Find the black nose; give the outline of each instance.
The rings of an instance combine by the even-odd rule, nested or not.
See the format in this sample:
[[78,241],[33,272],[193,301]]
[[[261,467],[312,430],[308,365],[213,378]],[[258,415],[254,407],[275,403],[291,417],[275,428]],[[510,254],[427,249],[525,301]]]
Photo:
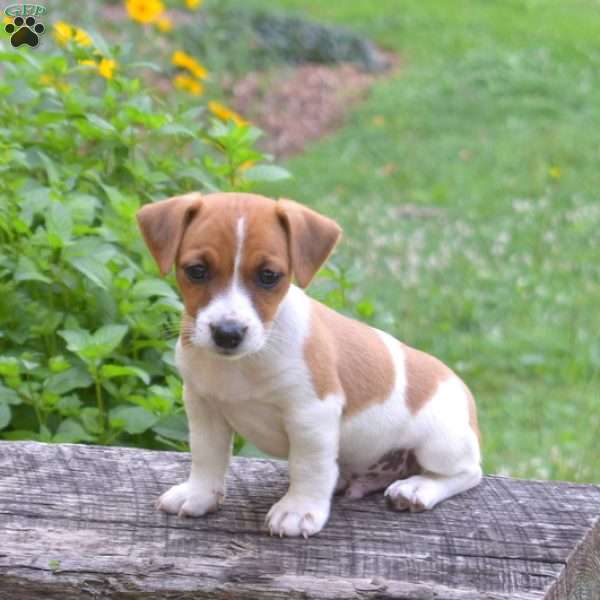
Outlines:
[[248,327],[241,324],[234,320],[224,320],[215,325],[211,323],[210,327],[214,343],[219,347],[226,349],[233,349],[237,347],[243,339]]

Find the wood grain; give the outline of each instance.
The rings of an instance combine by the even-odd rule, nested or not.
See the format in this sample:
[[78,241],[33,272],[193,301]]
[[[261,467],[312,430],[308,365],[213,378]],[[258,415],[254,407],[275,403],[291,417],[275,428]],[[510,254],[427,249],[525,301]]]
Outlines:
[[335,498],[331,520],[323,532],[310,540],[270,538],[262,524],[268,508],[285,492],[287,481],[285,462],[235,458],[228,477],[228,496],[222,511],[205,518],[183,520],[157,512],[153,504],[160,493],[187,476],[189,454],[121,448],[0,442],[0,600],[107,598],[216,599],[286,598],[301,599],[509,600],[600,600],[600,486],[517,480],[488,476],[478,488],[449,500],[430,512],[415,514],[393,512],[387,508],[381,494],[357,501]]

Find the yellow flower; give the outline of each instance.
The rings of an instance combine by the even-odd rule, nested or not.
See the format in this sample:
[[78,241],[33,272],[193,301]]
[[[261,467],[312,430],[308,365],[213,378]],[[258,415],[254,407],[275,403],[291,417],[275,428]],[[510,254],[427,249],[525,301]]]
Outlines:
[[187,6],[190,10],[194,10],[198,8],[201,5],[203,0],[186,0],[186,4]]
[[58,21],[53,26],[55,38],[60,45],[64,46],[73,39],[78,44],[84,47],[88,47],[92,45],[92,39],[86,31],[63,21]]
[[156,25],[161,32],[167,33],[173,30],[173,21],[168,17],[164,16],[156,19]]
[[549,176],[553,179],[559,179],[562,175],[562,170],[557,166],[551,166],[548,172]]
[[53,87],[61,91],[67,91],[70,89],[70,85],[64,82],[59,80],[53,76],[48,74],[43,74],[39,79],[39,83],[45,86],[49,87]]
[[208,74],[206,68],[188,54],[182,51],[175,51],[172,55],[171,61],[174,65],[187,70],[199,79],[206,79]]
[[102,59],[98,65],[98,71],[101,76],[107,79],[113,79],[114,70],[116,69],[117,65],[116,61],[111,59],[102,58]]
[[182,51],[176,51],[172,54],[171,61],[173,65],[180,67],[187,69],[194,62],[194,58]]
[[126,8],[129,15],[133,20],[146,24],[154,22],[161,16],[164,11],[164,6],[161,0],[126,0]]
[[197,81],[186,75],[180,74],[175,77],[173,81],[176,88],[184,90],[190,93],[190,94],[198,96],[203,94],[204,89],[202,84]]
[[80,65],[89,66],[96,68],[97,66],[96,62],[92,60],[86,59],[88,60],[82,60],[78,61]]
[[67,23],[62,21],[59,21],[54,24],[53,29],[54,30],[53,34],[57,42],[61,45],[65,45],[73,38],[74,32],[74,28]]
[[206,79],[208,74],[206,68],[196,61],[195,64],[191,65],[189,69],[194,75],[196,77],[199,79]]
[[238,125],[242,125],[248,122],[242,118],[242,117],[232,110],[221,104],[215,101],[209,101],[208,106],[209,110],[218,118],[224,121],[232,121]]
[[256,161],[248,160],[246,161],[245,161],[239,166],[239,170],[244,171],[245,171],[254,166],[255,162]]
[[88,33],[84,29],[75,28],[75,37],[74,35],[75,42],[82,46],[87,47],[92,45],[92,40]]

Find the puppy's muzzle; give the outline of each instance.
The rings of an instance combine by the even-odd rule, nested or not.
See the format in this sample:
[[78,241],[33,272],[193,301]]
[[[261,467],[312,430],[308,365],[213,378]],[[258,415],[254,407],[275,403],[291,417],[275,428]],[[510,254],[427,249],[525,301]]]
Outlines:
[[224,350],[232,350],[236,348],[241,344],[248,329],[248,327],[234,320],[228,319],[215,324],[210,324],[210,327],[212,338],[216,346]]

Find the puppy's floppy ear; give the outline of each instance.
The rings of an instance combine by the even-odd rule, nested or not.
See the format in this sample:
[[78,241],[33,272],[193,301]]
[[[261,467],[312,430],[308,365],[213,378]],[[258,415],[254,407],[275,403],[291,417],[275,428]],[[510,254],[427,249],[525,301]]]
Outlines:
[[192,193],[145,205],[137,212],[137,221],[147,246],[159,267],[161,275],[166,275],[172,267],[186,227],[201,208],[202,201],[200,193]]
[[281,199],[277,203],[276,210],[287,234],[292,270],[299,285],[303,288],[307,287],[316,273],[329,256],[341,236],[342,230],[335,221],[291,200]]

